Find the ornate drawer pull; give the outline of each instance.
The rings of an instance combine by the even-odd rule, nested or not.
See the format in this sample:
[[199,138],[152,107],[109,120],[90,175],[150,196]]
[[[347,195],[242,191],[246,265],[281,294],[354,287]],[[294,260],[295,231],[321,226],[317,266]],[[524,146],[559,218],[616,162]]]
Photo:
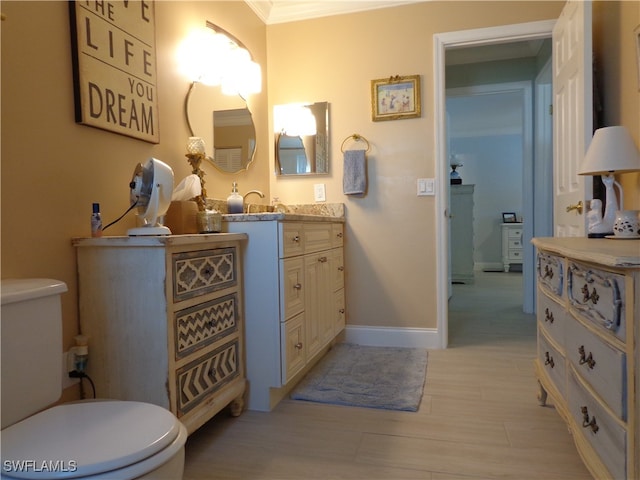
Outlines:
[[293,285],[293,288],[297,290],[301,290],[302,286],[300,283],[297,283]]
[[300,240],[300,239],[299,235],[295,235],[292,239],[293,242],[299,242]]
[[343,237],[343,233],[342,232],[338,232],[336,236],[339,238],[342,238]]
[[551,368],[554,368],[554,362],[553,357],[550,356],[549,352],[545,352],[545,365],[550,365]]
[[589,417],[588,409],[587,406],[582,406],[581,411],[583,415],[583,425],[582,423],[583,428],[588,428],[589,426],[594,434],[598,432],[599,428],[597,424],[595,416]]
[[547,308],[545,308],[545,321],[549,321],[547,322],[552,323],[554,322],[554,317],[553,312],[552,312]]
[[547,278],[552,279],[554,275],[553,270],[549,265],[545,265],[544,270],[544,274],[543,278]]
[[320,256],[318,260],[320,263],[324,263],[327,262],[327,257],[325,256],[321,257]]
[[304,347],[303,346],[302,342],[297,342],[299,343],[296,343],[294,347],[298,350],[300,350]]
[[580,355],[579,363],[580,365],[587,364],[590,369],[593,369],[596,363],[592,356],[592,355],[591,351],[587,357],[585,351],[584,346],[580,346],[578,350]]
[[583,302],[586,302],[585,303],[590,300],[594,305],[598,303],[599,297],[599,296],[596,291],[596,290],[595,286],[591,294],[589,291],[588,284],[585,284],[582,289],[583,297]]

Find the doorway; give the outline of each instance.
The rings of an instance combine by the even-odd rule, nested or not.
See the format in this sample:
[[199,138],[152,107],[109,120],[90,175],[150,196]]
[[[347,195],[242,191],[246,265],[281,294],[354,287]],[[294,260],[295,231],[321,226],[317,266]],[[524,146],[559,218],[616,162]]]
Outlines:
[[[443,214],[437,216],[437,249],[438,303],[437,310],[440,341],[442,347],[446,348],[448,341],[448,326],[449,274],[448,262],[449,254],[449,213],[448,209],[449,181],[449,155],[447,142],[446,93],[445,75],[447,50],[462,47],[485,46],[550,38],[555,20],[545,21],[499,27],[438,34],[434,36],[435,107],[435,133],[437,182],[436,209]],[[533,248],[523,248],[525,265],[529,264],[533,272]],[[533,238],[533,222],[524,225],[524,239]],[[524,282],[525,293],[534,291],[532,278],[530,282]],[[533,185],[533,163],[530,161],[530,171],[525,173],[531,180],[529,184]],[[523,207],[523,215],[533,219],[533,214]],[[528,104],[531,105],[531,83],[528,92]],[[531,147],[532,137],[525,141]],[[533,209],[533,202],[531,198],[529,208]],[[528,117],[532,122],[531,110]]]

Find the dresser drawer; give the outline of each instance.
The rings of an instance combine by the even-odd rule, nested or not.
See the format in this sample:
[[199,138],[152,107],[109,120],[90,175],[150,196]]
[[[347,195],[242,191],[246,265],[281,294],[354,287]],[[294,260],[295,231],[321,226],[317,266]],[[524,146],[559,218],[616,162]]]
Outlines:
[[564,345],[565,331],[566,313],[563,306],[554,301],[538,288],[537,301],[537,314],[538,324],[544,329],[548,336],[554,340],[559,345]]
[[523,253],[521,249],[516,250],[512,249],[508,249],[508,259],[515,262],[522,262]]
[[546,337],[542,329],[538,328],[538,349],[537,356],[539,364],[549,376],[562,396],[566,396],[566,364],[565,359],[561,352],[556,349]]
[[238,331],[239,314],[238,296],[236,292],[219,298],[214,299],[174,313],[174,333],[175,355],[176,360],[183,358],[198,350]]
[[521,249],[522,247],[522,240],[519,238],[509,238],[508,241],[508,248],[511,249]]
[[622,420],[626,420],[626,397],[627,393],[626,382],[626,357],[624,353],[606,343],[569,315],[567,322],[567,333],[566,337],[567,345],[565,354],[581,377],[587,381],[596,392]]
[[507,229],[508,234],[507,235],[509,239],[511,239],[516,238],[520,240],[522,239],[523,231],[523,227],[519,226],[517,227],[511,227]]
[[282,367],[281,380],[283,385],[289,382],[298,372],[302,370],[306,363],[305,329],[304,312],[281,324],[281,353],[282,357],[281,362]]
[[238,282],[236,256],[236,247],[176,253],[172,254],[173,297],[174,303],[223,289],[236,286]]
[[564,290],[564,276],[563,259],[560,257],[542,252],[539,252],[537,258],[537,276],[539,284],[548,292],[558,297],[562,297]]
[[240,352],[239,341],[237,338],[205,354],[176,371],[176,382],[177,402],[176,415],[180,417],[196,407],[210,395],[222,388],[234,379],[240,377]]
[[304,282],[304,266],[303,257],[294,257],[281,260],[281,282],[282,287],[281,294],[281,308],[282,316],[279,321],[284,321],[296,315],[304,310],[305,287]]
[[325,250],[331,248],[333,239],[332,234],[332,223],[319,222],[317,223],[308,223],[304,224],[303,232],[304,236],[304,250],[305,254]]
[[624,277],[618,274],[602,270],[575,262],[570,262],[568,269],[568,295],[571,309],[578,315],[602,329],[612,333],[625,342],[626,327],[623,321],[625,308],[625,288]]
[[280,258],[286,258],[292,256],[300,255],[304,253],[304,246],[303,223],[296,223],[284,222],[279,224],[279,233],[281,238],[279,244],[280,250],[279,254]]
[[573,434],[582,435],[592,446],[614,479],[626,479],[626,449],[627,437],[625,428],[614,419],[600,403],[591,396],[584,386],[578,379],[575,372],[571,371],[569,375],[568,396],[568,405],[570,413],[578,427],[578,431]]

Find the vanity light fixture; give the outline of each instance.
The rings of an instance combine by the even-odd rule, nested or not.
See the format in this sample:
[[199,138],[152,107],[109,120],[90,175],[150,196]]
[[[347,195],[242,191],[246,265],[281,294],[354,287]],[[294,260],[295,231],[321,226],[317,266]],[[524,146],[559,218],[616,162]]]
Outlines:
[[640,171],[640,154],[626,128],[622,126],[613,126],[596,129],[578,175],[601,175],[605,188],[606,201],[604,215],[602,219],[602,225],[607,228],[607,233],[613,232],[614,223],[616,218],[616,213],[619,209],[613,185],[617,186],[620,199],[620,209],[623,209],[623,192],[621,186],[614,178],[614,173],[624,173]]

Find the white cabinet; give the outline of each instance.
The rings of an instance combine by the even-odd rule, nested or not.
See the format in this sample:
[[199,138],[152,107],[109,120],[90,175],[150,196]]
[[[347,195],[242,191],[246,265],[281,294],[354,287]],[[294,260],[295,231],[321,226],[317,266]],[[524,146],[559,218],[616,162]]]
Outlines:
[[508,272],[511,264],[518,264],[522,265],[523,261],[523,223],[501,223],[502,253],[502,260],[504,271]]
[[245,389],[244,345],[240,243],[247,235],[214,234],[153,237],[109,237],[73,240],[77,251],[80,328],[82,333],[89,336],[89,360],[87,370],[94,383],[99,397],[148,402],[162,406],[175,414],[191,433],[229,404],[234,415],[241,414]]
[[473,212],[474,206],[474,185],[450,185],[450,226],[451,230],[450,241],[451,281],[457,283],[473,283],[474,279],[474,230],[473,226],[474,216]]
[[640,406],[638,400],[640,381],[639,361],[640,309],[640,250],[637,241],[573,238],[537,238],[532,241],[537,248],[538,302],[537,306],[538,348],[535,370],[540,386],[539,400],[544,405],[549,394],[552,398],[555,408],[568,424],[581,457],[593,476],[598,479],[640,479]]
[[313,222],[308,216],[291,214],[264,214],[254,216],[254,220],[229,217],[222,222],[226,231],[247,233],[249,238],[244,254],[246,303],[245,307],[247,354],[247,376],[249,383],[248,408],[254,410],[269,411],[284,397],[311,366],[317,362],[333,340],[345,328],[345,304],[344,285],[343,220],[331,217],[315,217]]

